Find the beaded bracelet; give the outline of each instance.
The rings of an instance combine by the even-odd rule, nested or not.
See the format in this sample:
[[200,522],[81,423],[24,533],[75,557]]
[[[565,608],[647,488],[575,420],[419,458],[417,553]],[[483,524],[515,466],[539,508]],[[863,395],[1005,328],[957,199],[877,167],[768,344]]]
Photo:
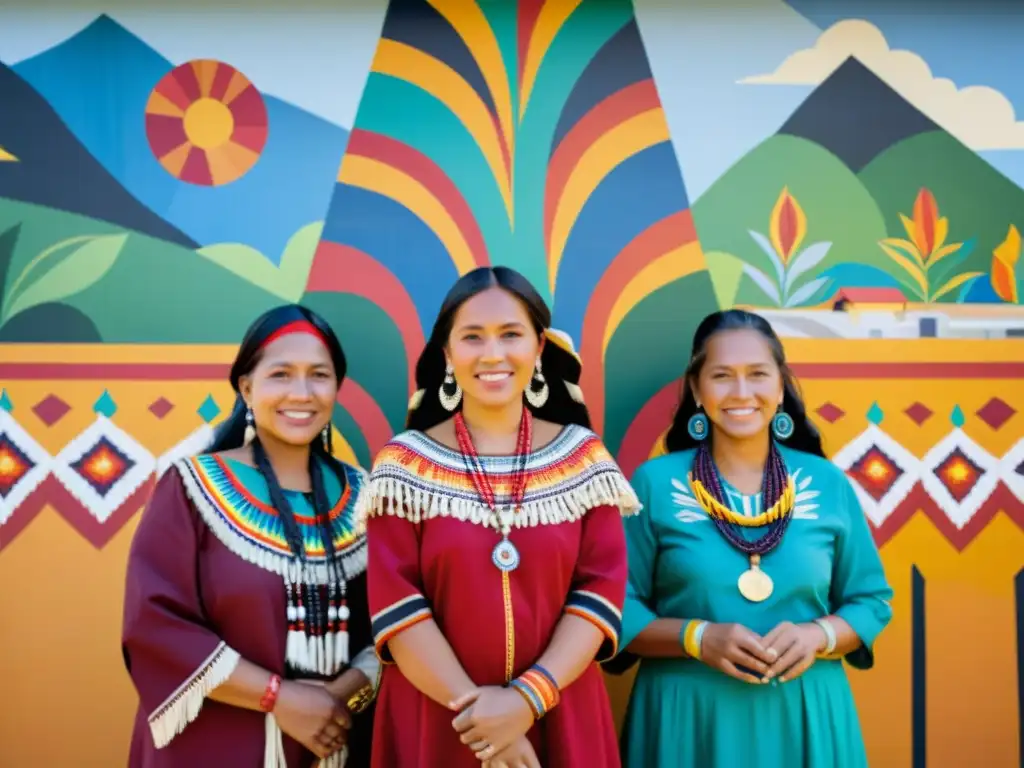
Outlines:
[[540,719],[558,704],[560,700],[560,693],[557,683],[552,675],[540,665],[535,664],[520,676],[509,683],[527,702],[536,720]]
[[826,646],[824,650],[817,655],[822,658],[828,658],[834,651],[837,644],[837,636],[833,625],[827,619],[819,618],[812,621],[823,630],[826,636]]
[[272,674],[269,680],[259,703],[261,711],[270,713],[274,709],[280,689],[281,683],[281,677],[276,674]]
[[703,635],[708,624],[708,621],[694,619],[685,622],[682,629],[680,638],[682,646],[687,655],[696,660],[701,660],[701,648]]

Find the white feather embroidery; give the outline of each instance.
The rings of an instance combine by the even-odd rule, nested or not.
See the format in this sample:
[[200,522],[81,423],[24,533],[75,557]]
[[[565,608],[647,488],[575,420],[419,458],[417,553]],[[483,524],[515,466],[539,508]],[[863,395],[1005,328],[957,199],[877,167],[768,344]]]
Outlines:
[[[812,475],[807,475],[801,478],[802,469],[798,469],[793,473],[793,478],[796,489],[795,502],[793,513],[793,520],[802,519],[809,520],[818,519],[819,515],[817,511],[820,505],[814,501],[820,496],[820,491],[811,489]],[[693,495],[688,483],[672,478],[671,483],[674,489],[672,496],[672,502],[681,509],[674,515],[680,522],[687,523],[706,521],[710,519]]]

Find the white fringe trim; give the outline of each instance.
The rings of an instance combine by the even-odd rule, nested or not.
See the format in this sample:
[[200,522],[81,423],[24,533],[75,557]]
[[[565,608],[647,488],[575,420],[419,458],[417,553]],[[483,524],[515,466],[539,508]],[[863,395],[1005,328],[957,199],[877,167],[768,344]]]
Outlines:
[[349,661],[349,632],[343,631],[314,637],[299,631],[289,631],[286,640],[286,661],[292,668],[321,675],[337,675]]
[[208,694],[228,679],[239,663],[240,655],[222,641],[191,677],[184,682],[149,716],[148,721],[156,748],[163,748],[190,723],[197,717]]
[[[294,557],[276,554],[252,542],[228,524],[213,501],[205,494],[190,465],[185,459],[174,464],[182,479],[187,494],[209,529],[229,550],[242,559],[264,570],[277,574],[294,584],[302,583],[324,585],[329,582],[331,575],[326,562],[299,564]],[[366,538],[362,537],[337,555],[347,576],[350,580],[366,571],[367,565]],[[358,534],[358,512],[367,490],[365,478],[355,502],[356,528]]]
[[[418,488],[399,478],[384,476],[371,479],[359,499],[355,510],[358,529],[364,531],[368,518],[388,513],[416,523],[439,517],[448,517],[492,528],[492,511],[479,499],[454,498],[438,485],[433,492]],[[590,509],[607,505],[616,506],[625,517],[638,513],[642,506],[633,488],[621,473],[609,470],[554,496],[525,502],[512,519],[514,529],[542,525],[556,525],[581,519]]]
[[[264,768],[288,768],[283,745],[283,734],[271,712],[265,719],[265,739]],[[317,764],[318,768],[344,768],[347,762],[348,751],[346,746],[326,759],[319,760]]]

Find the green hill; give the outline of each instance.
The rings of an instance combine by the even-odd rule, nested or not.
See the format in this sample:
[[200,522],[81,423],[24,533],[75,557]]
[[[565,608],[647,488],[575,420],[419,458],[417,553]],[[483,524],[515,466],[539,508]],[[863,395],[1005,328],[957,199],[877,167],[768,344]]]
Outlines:
[[236,343],[256,315],[283,300],[188,248],[122,229],[112,224],[40,206],[0,198],[0,233],[14,233],[3,240],[14,247],[0,253],[0,279],[3,301],[0,307],[0,341],[9,342],[222,343]]
[[1011,222],[1024,231],[1024,191],[951,135],[943,131],[934,131],[906,139],[885,151],[861,170],[860,179],[873,196],[884,216],[889,236],[907,237],[899,214],[911,217],[915,200],[921,187],[929,189],[935,198],[940,214],[949,220],[948,242],[961,242],[977,237],[973,252],[957,268],[957,272],[978,271],[989,273],[993,249],[1005,238]]
[[[807,232],[800,248],[823,241],[832,243],[827,255],[817,268],[801,276],[796,284],[805,283],[816,273],[843,264],[854,263],[887,268],[887,260],[876,243],[886,235],[884,218],[871,195],[855,174],[837,157],[813,142],[795,136],[777,135],[765,140],[725,172],[692,206],[696,225],[705,253],[723,252],[730,254],[770,275],[774,273],[769,259],[751,236],[751,230],[768,237],[772,210],[784,187],[796,199],[806,215]],[[736,303],[765,304],[765,295],[746,277],[735,298]],[[709,260],[709,269],[715,277],[716,265],[713,255]]]

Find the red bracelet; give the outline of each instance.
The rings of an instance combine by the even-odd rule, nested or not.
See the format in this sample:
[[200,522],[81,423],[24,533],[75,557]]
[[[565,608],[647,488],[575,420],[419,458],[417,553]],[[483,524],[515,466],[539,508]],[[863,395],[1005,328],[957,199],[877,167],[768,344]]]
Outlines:
[[281,683],[281,677],[276,674],[272,674],[264,693],[260,700],[260,707],[261,711],[269,713],[274,709],[280,689]]

